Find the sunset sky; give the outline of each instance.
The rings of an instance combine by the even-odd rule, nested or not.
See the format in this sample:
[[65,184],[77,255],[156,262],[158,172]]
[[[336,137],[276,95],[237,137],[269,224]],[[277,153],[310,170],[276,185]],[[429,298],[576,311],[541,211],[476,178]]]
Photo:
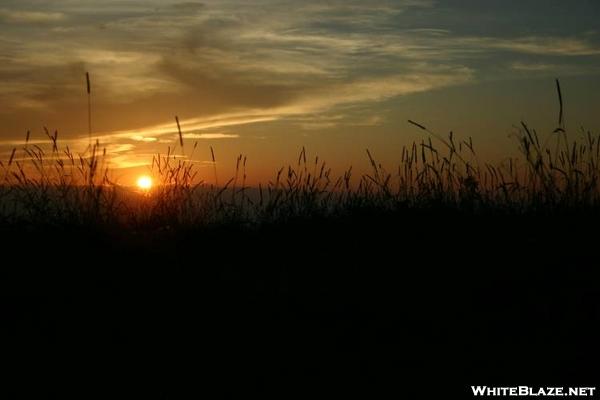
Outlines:
[[85,71],[92,76],[93,131],[107,148],[119,179],[126,181],[146,168],[154,154],[178,143],[174,115],[179,115],[188,148],[199,142],[194,158],[202,168],[210,158],[209,146],[213,146],[224,174],[234,166],[237,153],[248,155],[249,174],[255,181],[269,178],[277,167],[293,161],[303,144],[311,155],[320,154],[338,173],[352,164],[359,169],[368,165],[364,150],[368,147],[380,161],[392,165],[399,160],[401,146],[424,137],[423,133],[405,121],[413,119],[444,135],[451,130],[460,137],[472,136],[482,155],[492,158],[502,156],[515,145],[509,135],[523,119],[545,134],[556,126],[557,105],[554,78],[562,80],[567,125],[575,137],[581,125],[597,133],[600,129],[600,33],[597,29],[600,6],[598,0],[487,0],[306,1],[262,0],[207,0],[202,2],[165,0],[0,0],[0,151],[4,159],[30,128],[33,140],[44,140],[42,126],[58,130],[63,143],[77,148],[87,144],[87,107]]

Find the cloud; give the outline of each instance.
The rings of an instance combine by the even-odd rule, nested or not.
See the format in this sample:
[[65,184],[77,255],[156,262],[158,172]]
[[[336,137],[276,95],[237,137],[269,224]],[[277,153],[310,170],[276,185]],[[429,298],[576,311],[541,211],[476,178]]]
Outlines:
[[30,23],[34,24],[39,23],[47,23],[60,22],[66,19],[65,14],[58,12],[29,11],[10,10],[6,9],[0,9],[0,20],[12,23]]
[[[338,107],[381,101],[392,97],[406,95],[466,83],[472,79],[473,72],[467,68],[443,68],[427,71],[426,66],[421,65],[421,73],[406,74],[359,80],[347,83],[340,82],[323,87],[317,86],[300,92],[291,100],[278,106],[271,106],[263,108],[247,109],[238,112],[212,116],[189,118],[180,118],[180,123],[186,139],[213,139],[238,137],[238,134],[204,133],[198,131],[287,119],[291,121],[305,115],[321,115]],[[133,131],[125,131],[103,134],[104,140],[114,141],[129,138],[141,141],[149,141],[153,138],[168,136],[173,140],[177,138],[174,121],[140,128]],[[315,124],[325,127],[334,126],[336,120],[343,119],[343,114],[332,117],[317,117]],[[379,116],[359,121],[360,125],[377,125],[380,121]],[[310,129],[311,122],[302,123]]]
[[531,63],[515,62],[509,66],[513,69],[519,71],[528,71],[526,72],[532,71],[536,72],[543,71],[547,71],[553,69],[557,67],[556,65],[537,63]]
[[132,140],[140,142],[154,142],[158,140],[157,138],[153,137],[146,137],[142,135],[133,135],[135,136],[131,136],[131,140]]
[[186,139],[224,139],[237,138],[241,137],[237,134],[221,133],[186,133],[182,135]]
[[473,79],[473,71],[465,67],[438,67],[434,68],[423,64],[406,73],[357,79],[347,82],[338,82],[309,89],[302,93],[297,100],[277,110],[282,116],[321,113],[329,111],[337,107],[357,104],[374,103],[395,97],[433,90],[451,86],[465,84]]
[[[84,73],[91,72],[94,131],[109,143],[135,142],[135,150],[171,139],[176,132],[172,116],[179,115],[186,135],[198,135],[197,139],[227,138],[208,130],[285,120],[296,128],[313,129],[334,128],[346,122],[374,126],[380,123],[379,117],[354,119],[347,110],[358,105],[376,112],[381,101],[497,77],[498,64],[514,77],[551,71],[567,57],[574,66],[600,54],[595,37],[570,33],[534,34],[518,27],[512,32],[467,31],[459,24],[440,23],[437,2],[413,0],[400,1],[372,0],[368,5],[361,1],[306,1],[300,2],[264,0],[256,2],[206,0],[201,3],[170,0],[110,1],[110,7],[94,1],[56,0],[42,11],[38,2],[23,0],[22,7],[29,11],[0,10],[0,19],[11,22],[0,37],[0,115],[3,120],[0,135],[8,139],[43,124],[61,129],[62,138],[84,137],[88,125]],[[40,26],[25,30],[16,23],[43,23],[59,23],[50,30]],[[323,116],[339,115],[338,120]]]
[[525,37],[511,40],[490,38],[483,38],[475,39],[474,42],[479,44],[484,48],[489,48],[505,50],[521,53],[552,56],[587,56],[600,55],[600,48],[593,45],[583,40],[575,38],[547,37]]
[[546,77],[550,78],[570,76],[579,76],[597,74],[600,72],[600,67],[596,65],[582,65],[575,63],[562,62],[560,63],[547,63],[531,61],[527,62],[521,61],[516,61],[508,64],[508,66],[514,73],[525,74],[534,74],[538,77]]

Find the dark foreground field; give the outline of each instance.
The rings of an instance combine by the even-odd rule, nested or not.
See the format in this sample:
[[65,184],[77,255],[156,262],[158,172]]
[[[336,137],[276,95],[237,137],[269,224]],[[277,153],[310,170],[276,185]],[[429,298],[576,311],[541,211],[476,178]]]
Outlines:
[[233,392],[247,397],[256,392],[278,397],[382,398],[449,397],[472,397],[469,385],[500,385],[595,386],[598,382],[600,291],[597,269],[597,230],[600,220],[597,210],[538,212],[520,216],[498,212],[474,213],[431,207],[388,210],[358,209],[340,217],[306,217],[254,227],[234,225],[172,231],[108,231],[65,227],[5,226],[2,233],[3,250],[1,316],[3,378],[23,398],[145,398],[173,399],[222,397]]

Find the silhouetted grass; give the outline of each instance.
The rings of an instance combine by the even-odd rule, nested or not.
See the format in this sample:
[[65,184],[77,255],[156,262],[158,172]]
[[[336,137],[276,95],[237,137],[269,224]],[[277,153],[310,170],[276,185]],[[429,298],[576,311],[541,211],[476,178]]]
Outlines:
[[152,158],[152,173],[156,184],[149,193],[140,193],[130,188],[121,187],[110,180],[106,160],[106,150],[100,151],[98,142],[84,154],[75,154],[67,147],[61,148],[57,131],[51,134],[46,130],[49,146],[29,145],[29,133],[23,147],[13,149],[8,160],[0,163],[2,174],[1,196],[2,218],[9,222],[62,223],[87,225],[96,223],[121,228],[176,226],[194,227],[221,223],[261,224],[302,217],[343,215],[361,208],[392,211],[400,209],[423,208],[455,209],[471,213],[499,212],[515,214],[548,213],[563,210],[581,210],[598,207],[600,196],[598,181],[600,170],[600,136],[587,131],[567,132],[562,119],[562,99],[559,89],[560,113],[557,129],[543,137],[522,121],[515,136],[521,157],[509,157],[499,164],[479,160],[472,138],[460,140],[451,133],[445,138],[428,129],[423,124],[408,120],[411,125],[425,132],[424,139],[403,148],[399,156],[399,166],[393,171],[387,171],[367,149],[371,172],[355,178],[351,168],[336,177],[326,163],[318,157],[309,159],[303,147],[296,162],[278,170],[270,181],[253,188],[247,186],[246,157],[237,157],[235,174],[223,186],[217,186],[217,164],[211,147],[215,184],[207,184],[197,179],[198,167],[183,155],[183,138],[178,118],[176,119],[182,156],[177,156],[174,148]]

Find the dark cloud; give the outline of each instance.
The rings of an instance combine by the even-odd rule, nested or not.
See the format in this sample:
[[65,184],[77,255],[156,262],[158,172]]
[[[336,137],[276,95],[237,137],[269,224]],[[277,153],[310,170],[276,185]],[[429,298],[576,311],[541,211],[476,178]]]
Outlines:
[[281,106],[293,100],[303,88],[295,85],[284,85],[253,81],[252,77],[247,74],[240,74],[232,71],[212,69],[210,64],[202,66],[186,67],[175,60],[164,59],[158,66],[160,72],[165,74],[202,99],[199,105],[204,108],[219,112],[242,107],[247,108],[264,108]]

